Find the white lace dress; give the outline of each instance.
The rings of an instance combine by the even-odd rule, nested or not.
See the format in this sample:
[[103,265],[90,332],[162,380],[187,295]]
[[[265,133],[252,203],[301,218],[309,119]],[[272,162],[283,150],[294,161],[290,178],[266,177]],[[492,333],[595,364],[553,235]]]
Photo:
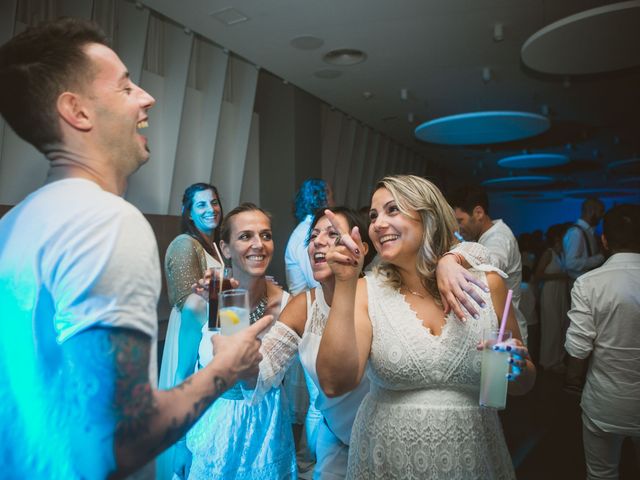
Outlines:
[[[440,336],[434,336],[422,324],[398,290],[383,283],[382,277],[374,273],[367,276],[369,310],[373,331],[368,373],[372,386],[359,409],[352,431],[347,478],[358,479],[486,479],[514,479],[515,475],[496,411],[478,407],[481,355],[476,349],[483,328],[497,328],[498,323],[489,294],[484,295],[488,306],[481,312],[479,320],[459,321],[450,313]],[[485,274],[476,272],[483,280]]]

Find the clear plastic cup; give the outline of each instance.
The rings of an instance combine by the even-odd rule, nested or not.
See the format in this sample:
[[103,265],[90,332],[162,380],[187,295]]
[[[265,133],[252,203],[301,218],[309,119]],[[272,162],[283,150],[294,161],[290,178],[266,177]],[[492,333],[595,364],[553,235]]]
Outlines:
[[[480,390],[479,402],[480,406],[498,409],[504,409],[506,406],[506,398],[508,383],[507,377],[509,370],[509,353],[494,351],[492,346],[496,345],[499,333],[497,329],[483,330],[483,343]],[[510,339],[512,335],[511,331],[505,330],[502,340],[504,342]]]
[[234,289],[221,292],[219,296],[219,310],[218,314],[220,327],[220,333],[223,335],[232,335],[246,328],[250,325],[250,319],[249,298],[248,291],[244,289]]

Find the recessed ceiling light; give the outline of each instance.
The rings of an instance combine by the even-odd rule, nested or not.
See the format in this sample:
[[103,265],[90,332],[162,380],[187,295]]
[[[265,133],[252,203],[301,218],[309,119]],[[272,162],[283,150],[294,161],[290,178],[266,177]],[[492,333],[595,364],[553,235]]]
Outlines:
[[341,76],[343,72],[335,70],[325,69],[314,72],[314,76],[318,78],[325,79],[333,79],[337,78]]
[[367,59],[367,55],[363,51],[355,49],[348,49],[338,49],[330,51],[323,56],[323,60],[327,63],[338,66],[349,66],[358,64],[363,62]]
[[214,12],[213,11],[210,15],[222,23],[228,26],[234,25],[248,20],[249,18],[244,14],[236,9],[232,7],[228,7]]
[[289,43],[295,48],[303,50],[312,50],[316,49],[320,47],[324,44],[324,40],[320,38],[313,36],[309,35],[305,35],[294,38]]

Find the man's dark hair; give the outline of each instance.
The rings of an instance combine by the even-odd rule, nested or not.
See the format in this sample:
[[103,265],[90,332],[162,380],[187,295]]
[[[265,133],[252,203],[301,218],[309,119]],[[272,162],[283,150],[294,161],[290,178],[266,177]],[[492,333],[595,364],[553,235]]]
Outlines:
[[604,215],[603,232],[608,244],[608,248],[613,252],[623,251],[640,253],[640,205],[632,204],[624,204],[613,207]]
[[488,196],[485,190],[477,186],[464,186],[455,191],[449,198],[450,205],[454,208],[458,208],[470,215],[476,206],[480,206],[484,209],[485,214],[489,215],[489,203]]
[[584,200],[581,206],[581,214],[583,215],[587,214],[595,208],[600,207],[603,211],[605,207],[603,202],[598,198],[594,197],[589,197]]
[[92,80],[95,73],[90,60],[82,49],[89,43],[108,45],[107,37],[96,24],[87,20],[72,18],[63,18],[56,20],[42,22],[36,26],[29,28],[9,41],[0,48],[0,113],[19,136],[42,152],[50,145],[61,142],[61,136],[56,109],[57,99],[61,93],[71,90],[82,90]]

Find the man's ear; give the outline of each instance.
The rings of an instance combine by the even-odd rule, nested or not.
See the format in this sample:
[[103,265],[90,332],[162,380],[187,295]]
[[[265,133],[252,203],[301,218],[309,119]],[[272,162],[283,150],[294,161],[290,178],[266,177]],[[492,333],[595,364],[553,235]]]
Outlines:
[[219,242],[222,255],[227,259],[229,259],[231,256],[229,246],[223,241],[225,240],[220,240],[220,242]]
[[479,205],[478,205],[476,206],[475,206],[472,212],[472,216],[476,219],[479,219],[485,216],[486,213],[485,212],[484,208]]
[[77,94],[70,92],[64,92],[58,96],[56,105],[59,116],[69,125],[74,128],[83,131],[89,131],[92,127],[92,123],[89,117],[87,107],[83,104],[83,100]]

